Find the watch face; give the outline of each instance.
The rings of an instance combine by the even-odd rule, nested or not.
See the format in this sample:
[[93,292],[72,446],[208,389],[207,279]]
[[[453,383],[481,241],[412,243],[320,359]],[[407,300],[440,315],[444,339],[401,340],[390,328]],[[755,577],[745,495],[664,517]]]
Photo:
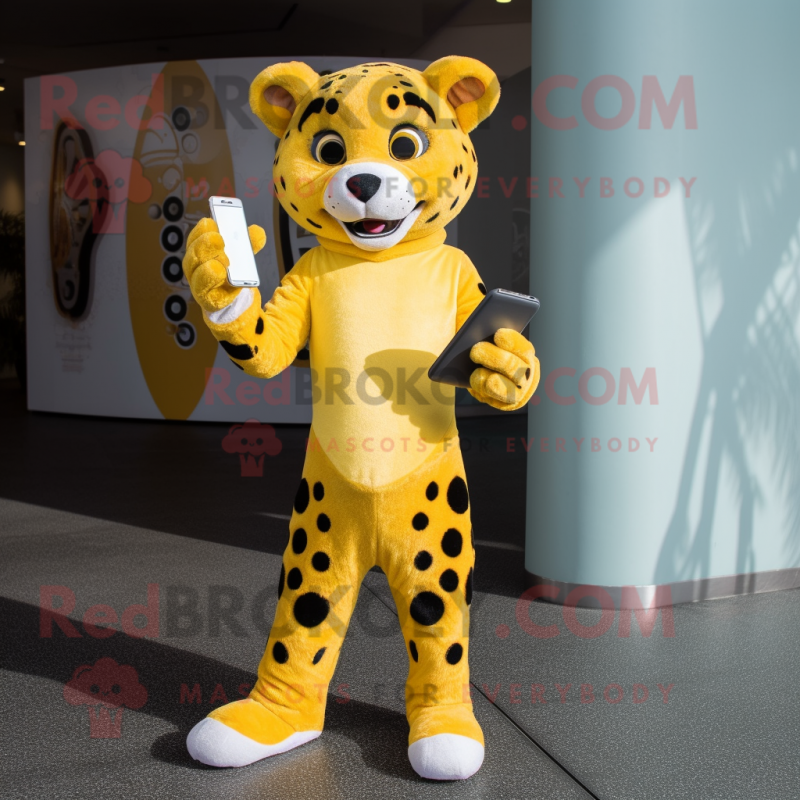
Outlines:
[[85,130],[68,128],[62,121],[55,131],[50,190],[50,248],[55,300],[58,312],[69,319],[78,320],[86,316],[91,302],[93,278],[93,258],[98,228],[96,223],[103,211],[103,198],[95,188],[105,184],[105,177],[94,162],[91,142]]
[[[187,419],[203,396],[207,370],[214,365],[219,345],[204,329],[202,311],[193,299],[182,268],[188,234],[201,218],[209,216],[209,196],[235,194],[233,164],[225,127],[216,127],[214,121],[223,118],[210,80],[196,61],[166,63],[157,84],[163,92],[163,101],[154,101],[153,106],[159,109],[137,135],[133,156],[141,165],[143,175],[153,187],[148,202],[128,204],[126,227],[126,263],[131,321],[140,364],[152,398],[166,419]],[[196,108],[185,97],[186,84],[195,87]]]

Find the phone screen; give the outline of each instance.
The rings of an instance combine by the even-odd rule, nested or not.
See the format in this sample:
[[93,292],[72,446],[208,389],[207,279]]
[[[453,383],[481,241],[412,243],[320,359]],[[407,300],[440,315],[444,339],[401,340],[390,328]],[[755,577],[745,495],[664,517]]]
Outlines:
[[230,263],[228,270],[230,284],[237,285],[257,286],[260,282],[253,252],[248,233],[243,209],[238,206],[219,205],[215,203],[213,207],[213,215],[224,242],[224,248]]

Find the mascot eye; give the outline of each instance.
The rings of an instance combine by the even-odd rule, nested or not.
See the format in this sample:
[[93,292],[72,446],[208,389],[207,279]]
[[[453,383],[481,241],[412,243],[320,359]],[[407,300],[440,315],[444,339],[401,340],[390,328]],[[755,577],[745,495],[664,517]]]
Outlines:
[[316,136],[312,144],[312,155],[319,162],[329,165],[337,165],[343,163],[346,157],[346,152],[344,142],[341,136],[332,132],[325,132]]
[[408,160],[419,157],[427,150],[428,142],[424,134],[415,128],[411,127],[404,127],[394,130],[390,139],[389,147],[391,155],[398,160]]

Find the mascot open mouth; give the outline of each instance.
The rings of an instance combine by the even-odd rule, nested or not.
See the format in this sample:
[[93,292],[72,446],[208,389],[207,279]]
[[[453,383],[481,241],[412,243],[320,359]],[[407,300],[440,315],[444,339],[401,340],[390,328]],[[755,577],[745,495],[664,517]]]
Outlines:
[[352,222],[344,223],[351,234],[360,237],[373,237],[389,235],[395,231],[404,220],[391,220],[371,219],[369,218]]
[[403,236],[415,221],[422,209],[425,201],[420,201],[408,215],[399,219],[365,218],[351,222],[339,221],[353,240],[372,240],[390,236],[399,233]]

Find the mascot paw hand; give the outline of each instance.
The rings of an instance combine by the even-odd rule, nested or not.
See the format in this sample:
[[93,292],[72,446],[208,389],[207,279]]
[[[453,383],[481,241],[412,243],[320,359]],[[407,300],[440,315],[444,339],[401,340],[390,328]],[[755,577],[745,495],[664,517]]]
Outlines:
[[[215,311],[230,305],[241,291],[241,287],[235,287],[227,282],[227,268],[230,262],[224,251],[224,242],[216,224],[211,218],[204,218],[197,224],[188,237],[186,254],[183,260],[183,269],[194,297],[198,304],[207,311]],[[256,225],[251,225],[248,230],[253,252],[258,253],[266,244],[266,235],[263,229]]]
[[539,382],[540,368],[533,344],[514,330],[501,328],[495,334],[494,343],[480,342],[474,345],[470,352],[471,359],[480,365],[470,376],[470,393],[479,400],[501,410],[514,410],[521,407],[530,400]]

